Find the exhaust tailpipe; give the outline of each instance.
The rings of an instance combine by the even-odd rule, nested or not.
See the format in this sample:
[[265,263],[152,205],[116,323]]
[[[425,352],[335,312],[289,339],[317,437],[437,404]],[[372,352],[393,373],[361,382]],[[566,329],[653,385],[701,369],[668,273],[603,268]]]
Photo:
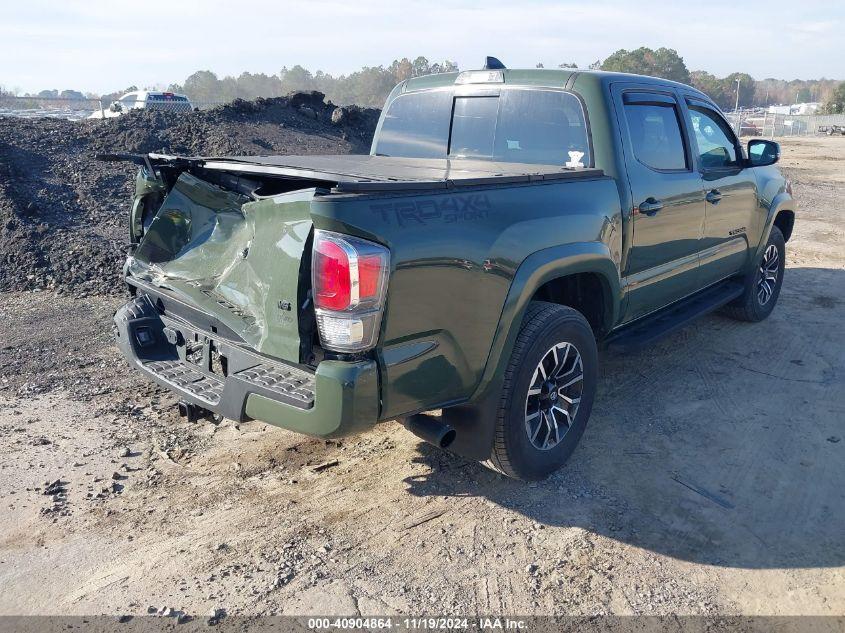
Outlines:
[[405,428],[418,437],[435,446],[444,449],[451,445],[457,435],[455,429],[448,424],[444,422],[439,418],[425,414],[414,414],[404,419],[403,424]]
[[205,418],[212,419],[214,415],[213,412],[188,402],[182,401],[178,401],[178,407],[179,415],[187,419],[187,421],[192,423]]

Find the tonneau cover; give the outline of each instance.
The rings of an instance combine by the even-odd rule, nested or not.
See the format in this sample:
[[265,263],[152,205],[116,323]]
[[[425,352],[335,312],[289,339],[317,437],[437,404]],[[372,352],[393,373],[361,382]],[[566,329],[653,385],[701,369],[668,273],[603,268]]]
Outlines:
[[464,159],[426,159],[365,155],[271,156],[197,157],[187,158],[150,153],[152,161],[197,161],[203,168],[286,178],[303,178],[330,183],[339,192],[354,192],[405,189],[431,189],[540,180],[595,178],[604,175],[602,170],[586,167],[569,168],[564,166],[498,162]]

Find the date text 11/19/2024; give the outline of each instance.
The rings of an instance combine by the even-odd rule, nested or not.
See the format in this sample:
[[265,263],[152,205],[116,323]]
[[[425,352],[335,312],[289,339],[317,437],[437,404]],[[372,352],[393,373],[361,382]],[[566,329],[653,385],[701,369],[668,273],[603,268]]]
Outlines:
[[521,619],[494,617],[471,618],[451,617],[409,617],[401,618],[383,617],[353,617],[351,618],[309,618],[307,624],[308,628],[314,630],[329,630],[333,629],[354,630],[359,629],[374,630],[469,630],[526,630],[527,622]]

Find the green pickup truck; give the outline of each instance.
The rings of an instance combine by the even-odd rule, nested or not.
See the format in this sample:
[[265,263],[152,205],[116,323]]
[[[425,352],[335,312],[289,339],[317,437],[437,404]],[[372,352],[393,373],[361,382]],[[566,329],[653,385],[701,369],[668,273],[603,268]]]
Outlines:
[[124,276],[134,298],[115,314],[118,345],[134,368],[179,395],[182,414],[258,420],[320,438],[347,435],[396,418],[422,439],[522,480],[541,479],[565,463],[585,429],[596,391],[599,347],[632,350],[714,309],[753,323],[767,317],[778,299],[796,207],[789,183],[773,165],[780,157],[777,143],[755,139],[744,150],[721,112],[706,95],[684,84],[633,75],[573,70],[511,70],[491,58],[482,70],[413,78],[399,84],[388,97],[368,155],[235,157],[115,156],[140,163],[130,225],[132,246]]

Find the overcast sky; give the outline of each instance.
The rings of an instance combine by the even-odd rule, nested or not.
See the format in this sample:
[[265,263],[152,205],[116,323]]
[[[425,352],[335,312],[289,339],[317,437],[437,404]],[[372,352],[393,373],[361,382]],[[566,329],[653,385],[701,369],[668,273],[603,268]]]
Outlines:
[[393,0],[312,0],[308,2],[241,0],[60,0],[5,0],[0,15],[0,85],[32,92],[52,88],[106,93],[134,84],[142,87],[183,81],[192,72],[206,68],[221,76],[245,71],[273,73],[296,64],[334,74],[348,73],[366,65],[386,65],[396,58],[424,55],[431,60],[453,59],[463,69],[479,67],[485,55],[497,55],[508,67],[532,67],[539,61],[550,67],[568,61],[584,66],[621,48],[669,46],[678,50],[690,70],[702,69],[722,76],[734,71],[745,71],[757,78],[845,78],[845,2],[806,0],[800,2],[732,0],[638,1],[561,1],[523,0],[449,3]]

